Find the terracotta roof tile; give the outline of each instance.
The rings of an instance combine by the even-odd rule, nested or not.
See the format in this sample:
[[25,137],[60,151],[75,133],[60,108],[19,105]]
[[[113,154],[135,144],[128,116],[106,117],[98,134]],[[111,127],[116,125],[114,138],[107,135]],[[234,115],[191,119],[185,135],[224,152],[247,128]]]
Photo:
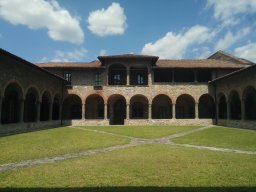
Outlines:
[[156,62],[156,67],[163,68],[242,68],[247,66],[248,65],[240,64],[236,64],[229,62],[212,59],[191,60],[163,60],[161,59]]
[[89,63],[83,62],[53,62],[41,63],[37,63],[38,66],[44,68],[101,68],[102,66],[100,61],[96,60],[97,61],[87,62]]

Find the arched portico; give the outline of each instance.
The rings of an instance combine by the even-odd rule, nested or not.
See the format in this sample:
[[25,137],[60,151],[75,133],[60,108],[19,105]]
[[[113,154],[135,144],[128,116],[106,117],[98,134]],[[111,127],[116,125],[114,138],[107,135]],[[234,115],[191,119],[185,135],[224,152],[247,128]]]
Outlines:
[[152,119],[168,119],[172,118],[172,102],[170,98],[166,95],[162,94],[155,96],[152,102]]
[[68,120],[77,119],[81,119],[82,117],[82,102],[81,98],[78,95],[74,94],[70,94],[72,95],[68,95],[64,100],[63,105],[63,119]]
[[124,120],[126,117],[126,100],[124,96],[117,94],[113,95],[111,95],[108,99],[108,115],[110,120],[110,124],[124,124]]
[[213,99],[211,95],[207,94],[202,95],[199,99],[199,118],[204,119],[211,118],[212,120],[215,116],[215,104]]
[[176,118],[179,119],[191,119],[195,118],[195,103],[194,99],[191,95],[185,94],[183,94],[178,97],[176,101]]
[[85,118],[88,119],[104,119],[104,102],[103,98],[99,95],[95,94],[88,96],[85,102]]
[[130,118],[133,119],[147,119],[148,117],[148,102],[149,104],[147,97],[146,97],[143,95],[134,95],[130,100]]

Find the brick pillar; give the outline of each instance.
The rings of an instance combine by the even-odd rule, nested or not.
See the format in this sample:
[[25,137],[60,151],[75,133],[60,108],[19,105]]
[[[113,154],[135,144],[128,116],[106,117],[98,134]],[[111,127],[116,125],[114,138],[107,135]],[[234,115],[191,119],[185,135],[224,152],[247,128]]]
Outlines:
[[243,99],[241,99],[241,120],[245,120],[245,100]]
[[50,104],[49,102],[49,115],[48,120],[51,121],[52,119],[53,105],[52,101]]
[[23,123],[25,121],[23,120],[24,114],[24,99],[21,99],[20,102],[20,108],[19,119],[19,123]]
[[127,80],[126,85],[130,85],[130,68],[128,66],[127,71]]
[[2,101],[3,99],[0,95],[0,125],[2,121],[2,115],[1,117],[2,112],[1,114],[2,110]]
[[36,122],[39,122],[40,120],[41,104],[40,102],[37,102],[37,111],[36,118]]
[[104,104],[104,119],[107,119],[107,112],[108,108],[107,104]]
[[198,119],[199,118],[199,114],[198,103],[196,101],[195,106],[195,119]]
[[148,119],[152,119],[152,105],[150,103],[148,106]]
[[176,119],[176,104],[174,102],[172,105],[172,118],[175,119]]
[[86,104],[82,103],[82,118],[84,121],[85,117],[85,110]]
[[231,119],[230,108],[230,103],[228,99],[227,102],[227,119],[230,120]]
[[129,119],[130,117],[130,104],[126,104],[126,119]]

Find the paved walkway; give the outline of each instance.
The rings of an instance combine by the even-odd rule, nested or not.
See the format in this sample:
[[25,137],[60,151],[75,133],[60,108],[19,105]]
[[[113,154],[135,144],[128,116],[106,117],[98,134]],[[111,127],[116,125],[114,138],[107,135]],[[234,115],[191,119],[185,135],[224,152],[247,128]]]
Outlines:
[[199,149],[206,150],[226,152],[233,153],[256,155],[256,151],[248,151],[233,149],[223,148],[217,147],[201,146],[186,144],[178,144],[173,142],[172,139],[180,137],[187,135],[210,128],[212,126],[207,126],[200,128],[191,130],[180,133],[170,135],[165,137],[159,138],[149,139],[145,139],[128,136],[123,135],[114,133],[98,130],[89,129],[77,127],[70,127],[68,128],[75,129],[79,129],[85,131],[89,131],[96,132],[102,134],[106,134],[121,137],[128,138],[131,140],[129,144],[113,146],[99,149],[90,150],[82,151],[78,153],[72,153],[54,157],[48,157],[40,159],[22,161],[20,162],[5,164],[0,165],[0,172],[14,169],[28,167],[43,164],[57,163],[56,162],[80,157],[87,156],[95,154],[108,152],[133,147],[146,144],[167,144],[182,147],[186,147]]

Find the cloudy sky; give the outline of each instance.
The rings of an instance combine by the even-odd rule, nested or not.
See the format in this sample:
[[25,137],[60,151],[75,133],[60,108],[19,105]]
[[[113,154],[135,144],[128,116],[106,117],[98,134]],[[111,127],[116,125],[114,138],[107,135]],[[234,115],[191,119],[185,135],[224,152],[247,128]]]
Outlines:
[[98,55],[108,55],[129,53],[154,55],[169,59],[204,58],[219,50],[226,51],[230,53],[256,62],[256,0],[134,0],[57,0],[0,0],[0,47],[7,50],[32,62],[57,61],[88,61],[95,60]]

